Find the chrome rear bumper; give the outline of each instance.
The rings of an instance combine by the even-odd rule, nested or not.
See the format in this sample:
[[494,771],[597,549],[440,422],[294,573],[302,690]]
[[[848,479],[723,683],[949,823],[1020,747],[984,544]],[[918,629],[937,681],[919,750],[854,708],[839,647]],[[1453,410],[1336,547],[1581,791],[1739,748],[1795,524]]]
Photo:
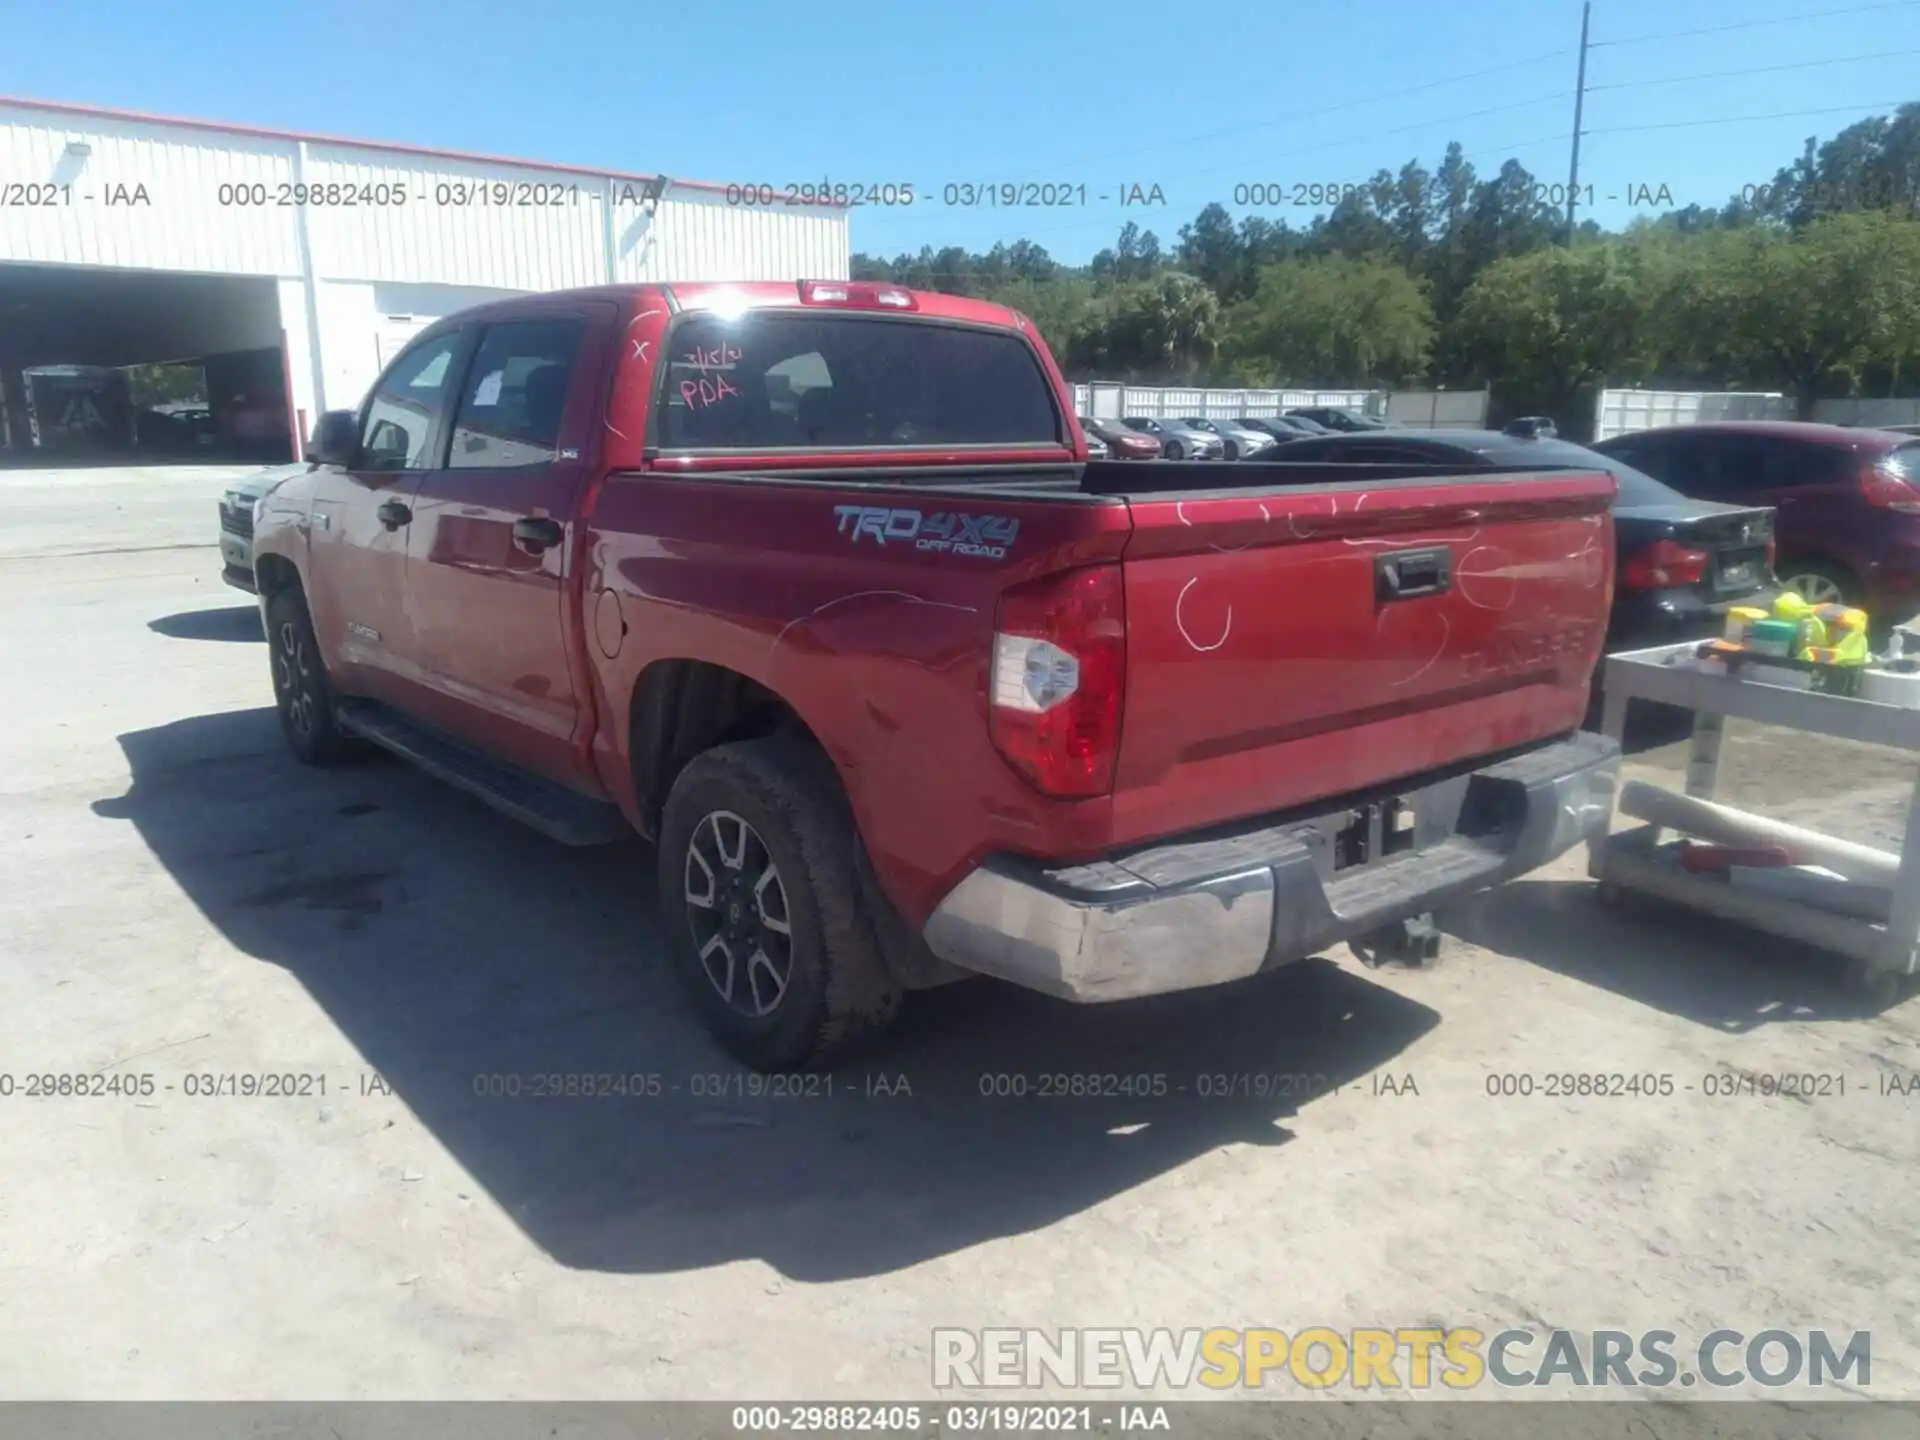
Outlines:
[[1225,983],[1308,955],[1526,872],[1607,829],[1620,762],[1618,744],[1602,736],[1582,732],[1485,766],[1413,778],[1393,790],[1417,818],[1410,850],[1336,871],[1335,837],[1369,801],[1363,795],[1308,813],[1269,817],[1084,865],[1053,869],[1011,855],[995,857],[965,877],[936,909],[923,930],[929,949],[949,963],[1081,1003],[1115,1000]]

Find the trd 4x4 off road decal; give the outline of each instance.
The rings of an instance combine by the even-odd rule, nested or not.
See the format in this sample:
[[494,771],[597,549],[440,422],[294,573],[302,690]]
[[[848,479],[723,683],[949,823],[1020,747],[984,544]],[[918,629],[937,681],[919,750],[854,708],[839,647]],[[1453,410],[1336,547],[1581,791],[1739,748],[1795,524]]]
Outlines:
[[927,515],[916,509],[844,505],[835,507],[839,533],[857,544],[865,537],[882,546],[895,543],[911,545],[917,551],[996,559],[1004,558],[1018,535],[1018,517],[944,512]]

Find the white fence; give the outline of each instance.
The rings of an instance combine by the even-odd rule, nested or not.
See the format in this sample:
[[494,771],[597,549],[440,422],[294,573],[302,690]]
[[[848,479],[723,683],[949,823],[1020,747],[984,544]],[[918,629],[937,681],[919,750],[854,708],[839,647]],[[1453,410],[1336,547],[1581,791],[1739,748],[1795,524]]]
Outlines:
[[1595,441],[1660,426],[1730,420],[1795,418],[1794,401],[1778,392],[1681,392],[1626,389],[1602,389],[1596,401]]
[[1882,399],[1837,399],[1817,401],[1813,408],[1813,419],[1824,423],[1861,427],[1920,424],[1920,398],[1886,398]]
[[1415,391],[1393,392],[1388,395],[1384,417],[1393,424],[1416,428],[1453,429],[1477,429],[1485,427],[1490,404],[1490,390],[1473,391]]
[[[1660,426],[1730,420],[1794,420],[1797,416],[1794,400],[1778,392],[1682,392],[1604,389],[1597,399],[1595,440]],[[1830,399],[1815,402],[1810,416],[1816,422],[1858,427],[1920,424],[1920,398]]]
[[1489,391],[1330,391],[1287,389],[1220,389],[1134,386],[1111,382],[1093,382],[1074,385],[1076,414],[1104,420],[1136,415],[1159,419],[1195,416],[1213,419],[1270,416],[1298,407],[1344,407],[1401,425],[1426,428],[1479,428],[1485,425],[1490,402]]
[[1336,406],[1356,409],[1368,414],[1382,414],[1386,408],[1386,391],[1246,390],[1133,386],[1109,382],[1077,383],[1073,388],[1077,414],[1101,420],[1137,416],[1160,419],[1196,416],[1214,419],[1276,415],[1286,409],[1310,406]]

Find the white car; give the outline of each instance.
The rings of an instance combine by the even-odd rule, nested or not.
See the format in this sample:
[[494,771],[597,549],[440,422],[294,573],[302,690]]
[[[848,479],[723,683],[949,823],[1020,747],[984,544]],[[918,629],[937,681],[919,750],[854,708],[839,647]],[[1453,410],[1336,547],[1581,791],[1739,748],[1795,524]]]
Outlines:
[[1220,438],[1226,460],[1250,458],[1277,445],[1277,440],[1269,434],[1231,419],[1214,419],[1203,417],[1183,417],[1181,423]]
[[257,593],[254,576],[252,550],[254,504],[286,479],[312,468],[304,461],[264,469],[230,486],[223,494],[219,503],[219,541],[223,566],[222,577],[229,585],[249,593]]

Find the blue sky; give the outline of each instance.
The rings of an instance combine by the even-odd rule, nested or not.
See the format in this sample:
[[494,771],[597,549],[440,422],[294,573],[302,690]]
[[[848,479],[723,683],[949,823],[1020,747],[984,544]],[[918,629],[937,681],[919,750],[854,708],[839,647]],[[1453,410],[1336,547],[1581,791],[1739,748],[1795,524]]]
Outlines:
[[[1169,242],[1201,206],[1248,184],[1349,183],[1415,158],[1431,167],[1455,138],[1485,174],[1515,156],[1546,182],[1566,181],[1580,5],[1562,0],[1456,0],[1446,7],[1406,0],[1221,0],[1193,12],[1155,0],[968,0],[964,2],[578,0],[445,6],[353,0],[269,7],[256,0],[65,0],[58,5],[16,0],[0,40],[0,93],[719,181],[914,183],[913,207],[855,212],[853,249],[884,253],[955,242],[976,250],[1026,235],[1066,262],[1084,262],[1131,218]],[[1595,0],[1582,163],[1603,224],[1629,220],[1638,186],[1715,206],[1744,185],[1766,182],[1803,142],[1920,94],[1920,0],[1863,7],[1858,0]],[[947,183],[1006,181],[1086,185],[1087,204],[1035,211],[944,205]],[[1159,185],[1165,206],[1120,206],[1122,187]],[[1316,211],[1286,203],[1259,212],[1305,224]],[[1715,33],[1616,44],[1701,28]]]

